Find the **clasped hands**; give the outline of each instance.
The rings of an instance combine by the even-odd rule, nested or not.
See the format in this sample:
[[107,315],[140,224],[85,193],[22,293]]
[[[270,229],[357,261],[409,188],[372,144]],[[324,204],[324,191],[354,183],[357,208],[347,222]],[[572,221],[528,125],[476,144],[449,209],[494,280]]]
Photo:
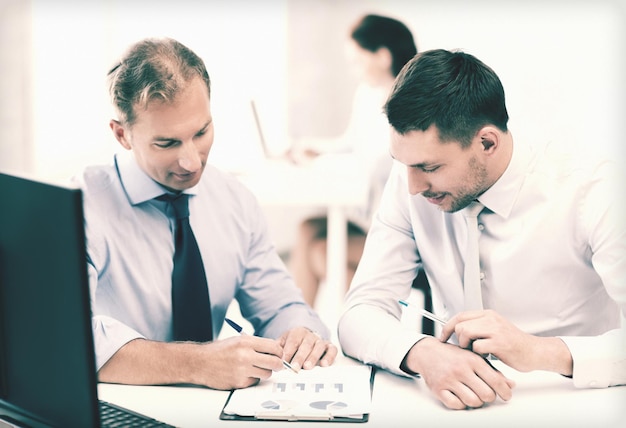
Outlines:
[[[412,371],[419,373],[436,396],[446,407],[453,409],[475,408],[494,401],[499,397],[506,401],[510,400],[515,383],[493,367],[484,357],[490,353],[509,366],[519,371],[527,371],[544,368],[537,356],[546,353],[540,351],[543,339],[524,332],[492,310],[480,310],[459,313],[448,321],[443,328],[440,338],[426,338],[419,341],[409,352],[405,365]],[[456,334],[459,346],[447,343],[452,334]]]

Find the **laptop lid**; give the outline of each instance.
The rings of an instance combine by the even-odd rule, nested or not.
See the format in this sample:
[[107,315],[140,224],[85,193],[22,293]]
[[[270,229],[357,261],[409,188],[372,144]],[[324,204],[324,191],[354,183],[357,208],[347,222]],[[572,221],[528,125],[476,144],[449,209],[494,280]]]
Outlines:
[[81,190],[0,173],[0,306],[0,419],[17,421],[28,426],[97,427],[99,423],[96,370],[91,322]]
[[264,132],[263,128],[258,111],[255,100],[251,99],[250,101],[252,113],[253,115],[255,126],[264,157],[267,159],[271,159],[275,157],[269,148]]

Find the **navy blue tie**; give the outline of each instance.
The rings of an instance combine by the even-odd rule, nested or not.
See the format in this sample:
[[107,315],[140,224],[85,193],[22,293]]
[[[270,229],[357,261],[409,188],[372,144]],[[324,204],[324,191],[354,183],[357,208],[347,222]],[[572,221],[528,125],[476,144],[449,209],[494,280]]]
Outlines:
[[172,278],[173,337],[175,341],[189,341],[204,342],[212,340],[212,329],[211,308],[205,271],[197,242],[190,226],[187,194],[171,195],[166,194],[158,198],[171,204],[176,218],[174,264]]

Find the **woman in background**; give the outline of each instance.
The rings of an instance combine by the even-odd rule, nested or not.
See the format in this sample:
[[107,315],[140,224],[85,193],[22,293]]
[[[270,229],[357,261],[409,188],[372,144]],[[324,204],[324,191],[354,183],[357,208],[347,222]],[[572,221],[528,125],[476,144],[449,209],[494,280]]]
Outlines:
[[[344,133],[339,138],[318,140],[299,145],[300,153],[293,153],[294,157],[315,157],[322,153],[337,152],[350,152],[354,154],[365,171],[370,187],[367,205],[349,214],[347,264],[347,286],[349,286],[361,256],[372,213],[376,207],[391,166],[391,159],[388,152],[389,126],[382,109],[397,75],[405,64],[418,52],[411,32],[405,24],[393,18],[370,14],[362,17],[351,27],[347,48],[347,54],[354,67],[359,83],[353,99],[350,121]],[[305,219],[299,227],[297,239],[289,259],[289,267],[297,285],[302,289],[305,300],[314,307],[320,283],[326,276],[327,217],[322,216]]]

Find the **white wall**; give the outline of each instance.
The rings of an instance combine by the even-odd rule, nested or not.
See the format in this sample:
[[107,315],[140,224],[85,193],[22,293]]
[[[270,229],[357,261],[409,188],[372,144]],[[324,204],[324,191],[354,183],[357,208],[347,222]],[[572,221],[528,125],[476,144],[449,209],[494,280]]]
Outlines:
[[[289,19],[309,22],[290,28],[290,53],[305,48],[306,55],[292,55],[298,62],[289,62],[290,82],[290,107],[298,106],[307,112],[306,122],[297,117],[290,117],[290,132],[295,136],[310,134],[324,135],[329,129],[337,130],[342,128],[349,105],[345,98],[346,93],[336,89],[336,81],[349,82],[341,54],[348,26],[364,13],[381,13],[400,19],[412,30],[420,51],[437,48],[461,49],[476,56],[494,69],[504,84],[511,121],[510,125],[516,139],[534,144],[556,141],[577,146],[590,146],[622,155],[626,117],[626,43],[626,2],[619,0],[501,0],[419,0],[415,1],[397,0],[378,1],[368,0],[293,0]],[[314,126],[319,123],[327,124],[325,129]]]
[[32,143],[31,104],[31,87],[30,82],[31,72],[30,55],[28,55],[31,38],[30,13],[30,5],[26,2],[19,0],[0,0],[0,154],[0,170],[7,171],[32,171],[34,164],[34,149]]
[[82,2],[78,0],[53,1],[33,0],[34,113],[36,158],[35,163],[36,173],[43,176],[64,177],[74,174],[86,163],[109,161],[112,153],[119,149],[108,128],[108,121],[112,116],[105,81],[107,71],[130,44],[144,37],[157,36],[174,37],[191,48],[205,60],[212,82],[212,108],[216,125],[216,139],[212,156],[213,161],[223,165],[250,162],[250,158],[260,156],[259,147],[254,144],[251,111],[249,105],[250,98],[260,99],[262,105],[273,113],[268,119],[268,128],[279,127],[285,123],[285,76],[286,70],[285,39],[285,1],[258,2],[253,0],[165,1],[131,1],[117,0]]
[[348,74],[342,49],[348,26],[364,12],[379,12],[400,18],[413,30],[420,50],[435,48],[460,48],[475,55],[494,68],[504,83],[515,138],[535,144],[551,140],[579,146],[591,145],[620,154],[625,112],[625,2],[616,0],[575,1],[407,0],[263,0],[200,1],[182,0],[175,2],[118,0],[83,2],[76,0],[55,1],[33,0],[32,43],[34,169],[41,175],[66,176],[90,161],[107,161],[117,145],[110,136],[107,123],[111,113],[105,86],[105,72],[129,44],[144,36],[172,36],[187,44],[204,58],[213,81],[213,101],[217,140],[213,160],[218,164],[231,166],[259,155],[252,128],[248,99],[257,98],[271,141],[285,145],[286,135],[297,137],[304,134],[328,135],[338,133],[344,127],[354,85]]

